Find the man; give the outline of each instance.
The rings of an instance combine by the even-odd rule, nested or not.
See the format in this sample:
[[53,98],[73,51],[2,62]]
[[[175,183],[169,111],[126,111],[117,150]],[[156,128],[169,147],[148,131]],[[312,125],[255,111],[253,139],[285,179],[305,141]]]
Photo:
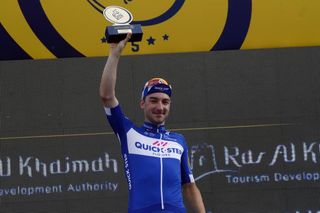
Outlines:
[[115,88],[118,62],[122,51],[131,35],[129,33],[127,38],[117,44],[110,44],[110,53],[102,75],[100,87],[100,95],[105,108],[108,120],[114,131],[120,141],[125,170],[129,191],[129,198],[128,213],[185,213],[186,211],[183,202],[182,191],[185,200],[192,211],[198,213],[205,213],[205,209],[200,192],[195,183],[191,172],[188,165],[188,151],[187,146],[182,135],[167,131],[164,126],[165,120],[169,113],[171,101],[171,87],[164,79],[158,78],[153,79],[147,82],[143,90],[141,98],[140,105],[144,112],[145,122],[142,127],[135,126],[122,112],[115,94]]

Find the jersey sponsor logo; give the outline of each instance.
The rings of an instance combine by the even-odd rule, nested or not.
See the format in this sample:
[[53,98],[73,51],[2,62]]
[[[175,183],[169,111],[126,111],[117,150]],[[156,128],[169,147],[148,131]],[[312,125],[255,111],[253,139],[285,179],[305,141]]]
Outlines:
[[[182,150],[181,150],[177,148],[167,148],[164,146],[160,147],[157,145],[151,145],[145,144],[141,142],[137,141],[136,143],[135,141],[135,147],[139,149],[150,151],[152,151],[156,153],[173,153],[182,154]],[[160,142],[156,141],[156,143],[166,143],[167,145],[167,142]]]
[[128,189],[131,190],[132,188],[131,179],[131,175],[129,167],[129,163],[127,154],[125,154],[123,155],[125,167],[125,174],[127,178],[128,185]]
[[128,150],[129,154],[134,154],[152,157],[171,158],[178,159],[179,161],[184,150],[182,146],[178,143],[173,141],[161,140],[148,137],[139,133],[132,129],[127,133],[128,145]]
[[169,142],[159,141],[158,140],[154,142],[153,141],[153,145],[160,147],[160,146],[165,147],[168,143]]

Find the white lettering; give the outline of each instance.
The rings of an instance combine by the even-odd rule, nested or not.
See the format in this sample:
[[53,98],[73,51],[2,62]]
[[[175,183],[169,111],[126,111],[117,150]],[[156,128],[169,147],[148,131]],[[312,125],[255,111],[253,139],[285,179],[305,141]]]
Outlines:
[[[21,176],[25,175],[32,178],[35,174],[47,177],[50,175],[59,175],[71,173],[77,173],[100,172],[104,172],[112,166],[113,172],[117,174],[118,170],[117,159],[110,159],[109,154],[105,152],[104,156],[91,161],[81,159],[77,160],[71,160],[70,157],[65,157],[65,160],[58,159],[54,161],[50,162],[42,162],[39,158],[35,158],[31,156],[26,158],[19,156],[19,173]],[[10,159],[8,157],[7,162],[7,166],[4,166],[3,160],[0,160],[0,176],[11,175]],[[4,168],[6,168],[6,173],[4,172]]]
[[5,161],[4,161],[0,159],[0,177],[7,177],[11,176],[11,161],[9,157],[7,157]]
[[[276,151],[274,153],[271,163],[268,165],[272,166],[276,163],[279,156],[282,156],[284,162],[289,163],[295,162],[296,158],[295,146],[292,142],[290,145],[290,149],[286,149],[288,148],[284,145],[279,145],[276,147]],[[289,160],[288,152],[292,153],[291,154],[291,156]]]
[[241,184],[252,183],[256,183],[269,182],[270,180],[269,176],[267,175],[262,175],[244,176],[228,175],[224,176],[227,178],[227,183],[232,184]]
[[239,155],[239,148],[237,147],[233,147],[234,151],[235,151],[234,154],[230,154],[229,151],[230,150],[226,147],[224,147],[225,159],[225,164],[228,165],[230,164],[230,161],[234,163],[233,164],[237,166],[238,167],[243,167],[237,162],[236,157],[240,156]]
[[29,157],[24,161],[22,157],[20,155],[19,157],[19,174],[22,175],[24,174],[24,170],[26,167],[27,173],[27,175],[30,177],[32,177],[32,169],[30,165],[29,164],[29,163],[32,158],[33,157]]
[[314,145],[318,144],[315,142],[311,143],[308,147],[307,143],[304,142],[303,145],[303,149],[304,161],[308,161],[308,158],[310,155],[312,162],[317,163],[317,156],[315,152],[313,150]]

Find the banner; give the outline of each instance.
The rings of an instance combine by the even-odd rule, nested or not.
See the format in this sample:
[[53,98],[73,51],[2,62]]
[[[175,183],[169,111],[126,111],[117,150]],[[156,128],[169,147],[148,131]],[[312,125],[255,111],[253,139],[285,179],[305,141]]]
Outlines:
[[[319,127],[318,123],[300,124],[280,124],[263,124],[243,126],[210,127],[182,129],[178,130],[188,138],[190,166],[193,171],[196,182],[200,189],[207,208],[207,212],[232,212],[236,208],[240,212],[268,212],[291,213],[306,212],[310,213],[319,211],[318,190],[320,183],[320,173],[318,168],[320,161],[320,140],[316,132]],[[127,204],[127,185],[124,174],[123,161],[120,155],[120,148],[115,136],[110,132],[103,132],[94,134],[68,135],[50,135],[39,138],[35,136],[25,137],[13,137],[1,138],[0,171],[0,200],[4,210],[12,203],[25,203],[25,211],[30,208],[38,208],[39,202],[50,202],[42,207],[42,211],[49,209],[62,199],[66,202],[75,202],[72,212],[88,212],[78,203],[82,200],[91,200],[98,203],[100,199],[105,199],[106,205],[99,207],[99,212],[125,212]],[[86,204],[86,209],[90,209],[95,204]],[[63,206],[55,211],[61,212],[67,207]],[[200,140],[202,134],[208,136]]]
[[104,19],[102,12],[105,7],[112,5],[117,5],[128,9],[133,15],[133,24],[141,24],[144,32],[143,41],[129,44],[124,53],[129,55],[144,54],[190,52],[224,50],[233,49],[244,49],[307,46],[315,46],[320,44],[319,14],[320,2],[316,0],[302,1],[274,0],[266,1],[238,0],[204,0],[200,2],[193,0],[188,1],[182,0],[159,1],[135,0],[93,0],[81,1],[71,0],[41,1],[37,0],[29,1],[20,0],[16,1],[3,0],[0,10],[0,60],[27,59],[106,56],[108,52],[108,47],[105,36],[105,28],[111,24]]

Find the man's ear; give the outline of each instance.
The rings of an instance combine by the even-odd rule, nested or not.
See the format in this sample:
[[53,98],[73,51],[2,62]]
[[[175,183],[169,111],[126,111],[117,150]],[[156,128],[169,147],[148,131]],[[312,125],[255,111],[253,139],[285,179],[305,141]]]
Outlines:
[[140,108],[143,109],[145,108],[145,102],[142,98],[140,101]]

